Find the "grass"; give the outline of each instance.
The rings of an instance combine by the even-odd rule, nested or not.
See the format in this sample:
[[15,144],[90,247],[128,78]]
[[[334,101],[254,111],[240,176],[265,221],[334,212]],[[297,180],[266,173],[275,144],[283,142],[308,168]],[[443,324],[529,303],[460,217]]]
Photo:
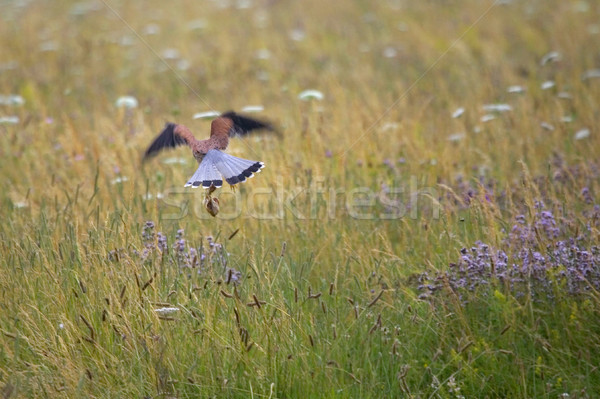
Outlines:
[[[599,67],[598,6],[592,2],[566,1],[492,3],[469,0],[462,2],[268,2],[184,2],[167,7],[158,2],[6,2],[2,5],[0,95],[21,95],[24,105],[0,105],[0,116],[18,116],[18,124],[0,123],[0,216],[0,388],[3,397],[147,397],[524,398],[593,397],[600,389],[600,295],[593,288],[573,297],[557,284],[553,301],[517,296],[498,281],[474,291],[460,292],[448,286],[428,298],[419,297],[418,280],[422,272],[445,273],[477,240],[504,249],[518,214],[534,222],[536,201],[543,201],[556,217],[563,233],[590,249],[598,240],[598,221],[592,216],[600,187],[597,161],[600,79],[581,79],[585,72]],[[236,109],[258,104],[266,108],[260,115],[280,126],[284,139],[257,135],[231,143],[231,154],[266,162],[265,171],[235,192],[222,189],[220,217],[211,218],[203,207],[201,191],[181,188],[196,168],[186,149],[178,149],[142,165],[140,156],[166,120],[186,124],[200,137],[209,131],[208,121],[191,119],[197,111]],[[483,104],[506,103],[513,109],[482,123]],[[131,110],[114,106],[117,98],[131,94],[140,104]],[[297,97],[305,89],[321,90],[324,100],[301,101]],[[169,249],[161,252],[156,243],[158,231],[166,235]],[[560,59],[539,63],[550,51],[560,51]],[[166,306],[180,309],[168,315],[155,311]],[[587,128],[590,136],[576,141],[575,133]],[[507,93],[511,85],[522,85],[524,93]],[[184,230],[182,251],[177,249],[179,229]],[[462,117],[451,118],[458,107],[466,108]],[[556,86],[544,91],[541,83],[551,80]]]

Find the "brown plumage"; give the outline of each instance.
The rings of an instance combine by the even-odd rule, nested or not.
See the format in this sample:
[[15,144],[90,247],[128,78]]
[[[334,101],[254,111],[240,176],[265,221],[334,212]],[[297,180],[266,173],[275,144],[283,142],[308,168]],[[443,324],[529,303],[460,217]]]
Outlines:
[[202,185],[205,189],[212,186],[219,187],[223,184],[215,172],[223,175],[228,183],[232,185],[245,181],[265,165],[261,162],[249,161],[226,154],[222,152],[228,147],[229,138],[238,135],[245,135],[252,131],[262,129],[277,132],[270,123],[261,121],[237,114],[232,110],[221,115],[212,121],[210,138],[198,141],[186,126],[179,124],[167,123],[164,129],[155,139],[144,154],[144,160],[149,159],[163,149],[186,145],[190,147],[194,156],[200,165],[193,177],[187,182],[186,186],[198,187]]

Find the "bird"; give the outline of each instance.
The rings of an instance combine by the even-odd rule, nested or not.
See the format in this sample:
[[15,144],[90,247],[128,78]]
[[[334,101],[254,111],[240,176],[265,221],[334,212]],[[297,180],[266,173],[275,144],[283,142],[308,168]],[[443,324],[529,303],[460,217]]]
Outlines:
[[199,164],[198,168],[191,178],[186,182],[185,187],[210,189],[210,193],[223,185],[223,178],[232,187],[239,183],[245,182],[261,171],[265,164],[260,161],[254,161],[236,157],[224,152],[229,144],[229,138],[237,136],[243,136],[255,130],[265,130],[278,133],[271,123],[251,118],[232,111],[228,111],[220,115],[211,122],[210,138],[203,140],[196,139],[189,128],[181,124],[167,122],[163,130],[153,141],[144,153],[143,161],[147,161],[163,149],[177,147],[183,145],[189,146],[192,150],[193,155]]

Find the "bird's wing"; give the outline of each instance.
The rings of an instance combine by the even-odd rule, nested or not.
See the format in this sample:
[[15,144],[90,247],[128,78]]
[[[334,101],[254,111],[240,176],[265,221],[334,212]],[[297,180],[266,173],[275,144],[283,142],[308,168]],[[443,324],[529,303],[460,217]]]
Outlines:
[[210,150],[204,157],[203,162],[210,162],[220,173],[231,186],[241,182],[244,182],[248,179],[253,177],[255,173],[259,173],[264,166],[263,162],[252,161],[236,157],[222,152],[218,150]]
[[226,118],[230,119],[233,123],[228,133],[230,137],[240,135],[242,136],[247,134],[252,131],[261,129],[270,131],[275,133],[279,133],[270,123],[240,115],[232,111],[229,111],[222,114],[220,118]]
[[[206,154],[203,159],[198,168],[192,177],[187,182],[184,187],[190,187],[196,188],[200,186],[204,188],[209,188],[214,185],[217,188],[221,187],[223,183],[221,175],[217,169],[215,165],[214,160]],[[216,150],[211,150],[210,152]]]
[[[146,151],[144,155],[144,160],[145,160],[153,156],[160,151],[165,148],[173,148],[182,145],[189,144],[188,139],[185,135],[181,135],[175,128],[179,125],[172,123],[167,123],[164,128],[162,132],[158,135]],[[191,135],[187,129],[184,130]]]

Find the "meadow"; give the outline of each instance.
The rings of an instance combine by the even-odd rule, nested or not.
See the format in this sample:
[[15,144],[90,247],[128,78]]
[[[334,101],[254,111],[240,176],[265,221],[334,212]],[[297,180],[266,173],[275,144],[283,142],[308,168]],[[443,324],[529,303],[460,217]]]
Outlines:
[[[353,1],[217,0],[163,2],[106,0],[62,1],[0,1],[0,368],[0,397],[282,398],[600,398],[600,131],[600,3],[577,0],[448,1],[358,0]],[[266,163],[264,171],[236,190],[219,189],[220,213],[215,219],[206,212],[202,190],[182,188],[197,166],[188,148],[177,148],[142,164],[142,153],[167,121],[185,124],[201,139],[209,134],[210,122],[202,113],[232,109],[273,122],[283,135],[257,134],[231,141],[230,154]]]

